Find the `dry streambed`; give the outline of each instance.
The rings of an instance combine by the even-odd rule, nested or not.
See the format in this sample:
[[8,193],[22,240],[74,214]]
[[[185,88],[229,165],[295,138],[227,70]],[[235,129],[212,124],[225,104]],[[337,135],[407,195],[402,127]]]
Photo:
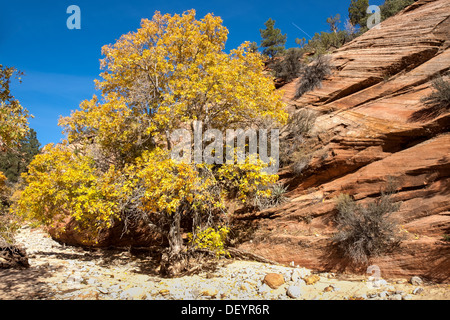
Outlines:
[[445,284],[426,284],[417,279],[413,283],[408,279],[371,281],[369,277],[346,277],[329,273],[315,273],[305,268],[275,265],[246,261],[236,261],[224,260],[214,272],[207,272],[196,275],[172,279],[161,278],[155,271],[156,265],[150,256],[141,254],[135,255],[127,251],[105,250],[86,251],[80,248],[64,246],[54,241],[42,230],[23,227],[16,237],[17,242],[25,247],[29,257],[30,269],[0,269],[0,299],[39,299],[50,300],[89,299],[112,300],[205,299],[247,300],[294,299],[381,299],[400,300],[423,299],[450,299],[450,286]]

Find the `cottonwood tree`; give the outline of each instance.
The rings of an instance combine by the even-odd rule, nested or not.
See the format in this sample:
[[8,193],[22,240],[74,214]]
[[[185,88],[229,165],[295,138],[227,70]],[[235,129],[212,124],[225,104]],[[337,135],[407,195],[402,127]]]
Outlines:
[[[22,73],[17,71],[14,67],[7,67],[0,64],[0,151],[2,155],[7,151],[11,151],[14,148],[19,146],[21,139],[28,133],[28,121],[29,115],[27,110],[23,108],[17,99],[11,94],[10,90],[11,78],[15,76],[20,79]],[[0,195],[6,190],[6,177],[0,170]]]
[[[99,231],[112,226],[116,220],[126,221],[139,217],[167,238],[169,246],[163,255],[161,271],[174,276],[186,268],[187,251],[183,241],[181,225],[183,221],[192,226],[191,244],[200,244],[195,234],[201,234],[201,239],[220,239],[226,232],[218,223],[225,210],[225,198],[235,194],[244,204],[254,195],[268,194],[268,186],[277,180],[277,176],[265,173],[261,170],[267,165],[263,161],[215,165],[176,162],[170,156],[170,132],[181,127],[188,128],[196,121],[201,121],[205,129],[214,128],[219,130],[257,126],[270,120],[283,124],[287,118],[280,92],[275,91],[272,79],[264,74],[262,57],[259,53],[251,51],[247,42],[226,54],[225,48],[228,32],[220,18],[209,14],[197,21],[194,9],[179,15],[155,13],[152,19],[143,19],[139,30],[123,35],[116,43],[102,47],[103,54],[101,79],[95,83],[102,96],[81,102],[79,109],[66,118],[61,118],[60,123],[67,135],[67,143],[55,146],[50,145],[31,163],[29,172],[23,177],[28,185],[16,207],[18,212],[50,225],[69,216],[78,222],[80,228],[95,236]],[[212,241],[218,248],[221,241]]]
[[27,110],[23,108],[18,100],[11,94],[10,90],[11,78],[15,75],[19,80],[22,73],[17,71],[14,67],[7,67],[0,64],[0,151],[4,151],[8,148],[17,146],[20,140],[24,137],[28,130],[28,121],[29,115]]
[[[17,99],[10,92],[11,77],[15,76],[20,79],[22,73],[17,71],[14,67],[7,67],[0,64],[0,154],[4,154],[5,151],[11,151],[20,145],[20,140],[25,136],[28,131],[28,119],[29,115],[27,110],[23,108]],[[0,245],[5,245],[5,242],[12,242],[11,231],[11,223],[9,217],[4,218],[4,213],[5,209],[4,205],[7,201],[7,178],[0,170]]]

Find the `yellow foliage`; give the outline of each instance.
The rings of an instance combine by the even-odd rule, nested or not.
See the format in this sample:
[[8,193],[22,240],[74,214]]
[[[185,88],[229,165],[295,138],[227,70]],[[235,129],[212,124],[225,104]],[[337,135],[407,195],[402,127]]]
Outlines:
[[163,212],[171,214],[178,210],[183,203],[189,204],[190,208],[199,212],[203,212],[208,210],[212,207],[219,209],[224,207],[222,194],[215,194],[210,192],[216,181],[213,175],[202,175],[200,170],[195,165],[183,163],[179,163],[171,159],[167,151],[158,148],[153,151],[143,153],[142,157],[138,158],[135,165],[131,165],[126,168],[127,175],[134,185],[138,185],[145,190],[141,201],[143,205],[143,210],[147,212]]
[[103,79],[95,82],[103,97],[82,102],[79,110],[74,112],[70,117],[61,119],[59,124],[64,127],[70,142],[94,137],[96,142],[106,149],[118,151],[123,155],[150,142],[158,134],[165,134],[175,128],[180,128],[181,124],[195,120],[202,121],[205,127],[220,129],[262,123],[268,119],[284,123],[287,119],[281,92],[276,90],[272,78],[264,74],[262,57],[258,54],[250,51],[248,42],[226,54],[224,50],[228,31],[222,24],[221,18],[209,14],[200,20],[195,20],[195,10],[191,10],[179,15],[162,15],[157,11],[151,20],[143,19],[139,30],[123,35],[115,44],[102,47],[102,51],[105,56],[101,64],[104,71],[101,75]]
[[5,190],[6,186],[6,182],[7,178],[5,177],[1,171],[0,172],[0,193],[1,193]]
[[110,227],[113,219],[119,217],[119,199],[128,191],[117,188],[113,180],[117,174],[112,166],[105,174],[99,174],[92,158],[73,153],[67,146],[50,144],[44,147],[43,153],[36,156],[29,166],[29,171],[22,176],[27,185],[16,204],[13,206],[13,210],[31,219],[40,221],[45,224],[53,225],[68,216],[75,218],[82,227],[94,231],[106,227]]
[[237,161],[231,164],[226,163],[218,169],[218,178],[226,184],[227,189],[236,191],[238,197],[243,203],[247,202],[250,196],[257,195],[267,197],[271,196],[271,190],[266,187],[274,183],[278,180],[278,175],[274,174],[267,174],[262,170],[268,166],[268,164],[251,155],[247,156],[244,163],[240,163]]
[[[53,224],[70,215],[94,235],[101,229],[110,227],[130,206],[147,214],[163,214],[169,218],[176,212],[185,216],[201,213],[215,214],[225,211],[225,197],[236,191],[243,203],[251,196],[269,192],[267,186],[275,182],[279,176],[261,172],[267,166],[260,161],[221,165],[189,164],[176,162],[170,158],[170,152],[163,142],[169,133],[195,120],[202,121],[205,127],[219,129],[246,128],[270,121],[284,123],[288,117],[281,99],[282,92],[275,90],[273,80],[265,74],[261,55],[250,51],[248,42],[228,53],[224,51],[228,33],[220,18],[209,14],[197,21],[195,11],[191,10],[179,15],[162,15],[157,11],[151,20],[143,19],[139,30],[124,35],[114,44],[103,47],[102,80],[95,82],[102,95],[82,102],[79,109],[60,121],[70,143],[93,146],[99,150],[97,154],[75,152],[66,145],[46,146],[42,154],[35,157],[23,178],[27,185],[14,207],[17,212],[47,224]],[[204,242],[219,248],[228,231],[222,229],[201,231],[198,245]],[[104,160],[99,165],[99,157]]]
[[217,257],[224,255],[229,255],[228,251],[225,248],[225,242],[228,234],[230,230],[227,227],[221,226],[216,229],[211,227],[201,230],[198,226],[197,231],[195,236],[191,233],[188,234],[188,239],[191,245],[198,248],[203,249],[207,249],[213,251]]
[[14,75],[19,76],[22,74],[13,67],[7,67],[0,64],[0,150],[12,147],[16,147],[29,129],[28,126],[28,119],[30,116],[27,110],[23,108],[17,99],[11,94],[9,89],[10,87],[11,79]]

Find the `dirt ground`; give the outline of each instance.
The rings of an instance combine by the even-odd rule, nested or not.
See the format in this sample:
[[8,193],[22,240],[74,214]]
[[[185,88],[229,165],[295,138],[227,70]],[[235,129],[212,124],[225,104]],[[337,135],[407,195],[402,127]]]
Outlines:
[[[42,230],[23,227],[17,235],[16,241],[25,247],[29,257],[30,267],[26,269],[0,269],[0,300],[155,300],[162,299],[185,300],[215,299],[230,300],[267,300],[271,299],[284,300],[349,300],[353,299],[384,300],[450,300],[450,285],[423,283],[419,285],[410,283],[409,279],[383,280],[360,276],[352,276],[327,273],[319,273],[297,266],[283,266],[257,262],[226,259],[220,260],[216,270],[195,275],[172,279],[161,278],[157,273],[155,260],[147,254],[133,254],[127,251],[111,250],[90,250],[62,245],[54,241]],[[275,290],[271,288],[263,281],[268,273],[276,273],[283,276],[285,282]]]

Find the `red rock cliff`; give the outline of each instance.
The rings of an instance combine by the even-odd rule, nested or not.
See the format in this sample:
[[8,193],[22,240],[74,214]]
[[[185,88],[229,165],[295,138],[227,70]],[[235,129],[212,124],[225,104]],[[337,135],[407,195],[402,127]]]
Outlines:
[[280,171],[282,182],[289,186],[289,202],[282,206],[255,213],[235,216],[238,221],[251,221],[255,230],[251,240],[240,244],[241,248],[283,263],[294,263],[306,267],[324,271],[365,272],[364,268],[357,270],[330,249],[330,237],[336,230],[333,218],[336,213],[334,197],[342,193],[350,194],[360,202],[379,197],[388,180],[394,178],[398,186],[395,200],[401,201],[400,210],[393,215],[405,232],[406,238],[398,249],[382,257],[372,259],[369,263],[379,265],[383,277],[393,277],[419,275],[430,280],[448,282],[450,278],[450,243],[442,240],[442,235],[450,233],[450,113],[435,115],[420,100],[432,91],[431,81],[438,75],[446,74],[450,68],[450,0],[419,0],[395,16],[384,21],[378,29],[372,29],[331,54],[331,61],[335,68],[334,73],[323,81],[321,88],[306,94],[297,100],[293,99],[297,80],[281,87],[292,109],[306,107],[321,111],[309,139],[315,141],[315,151],[307,168],[299,175],[288,167]]

